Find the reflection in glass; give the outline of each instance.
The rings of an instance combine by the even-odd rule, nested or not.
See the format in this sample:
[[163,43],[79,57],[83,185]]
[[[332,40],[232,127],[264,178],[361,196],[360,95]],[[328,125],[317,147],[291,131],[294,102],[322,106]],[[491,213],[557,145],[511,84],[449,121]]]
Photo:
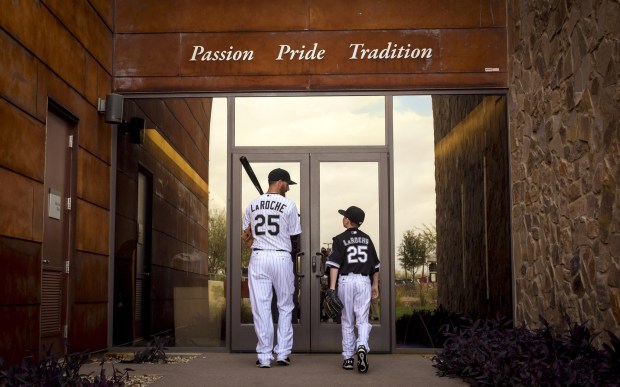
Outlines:
[[[281,168],[288,171],[292,180],[297,182],[298,184],[290,186],[290,189],[285,196],[296,203],[298,210],[300,207],[300,193],[303,186],[300,177],[300,167],[299,163],[289,162],[269,163],[261,162],[251,162],[252,168],[258,178],[264,193],[268,188],[268,181],[267,177],[270,171],[276,168]],[[249,295],[248,280],[248,267],[251,253],[251,249],[242,243],[241,271],[241,324],[253,324],[253,319]],[[244,172],[242,179],[241,193],[243,205],[241,207],[243,212],[239,215],[242,219],[247,205],[259,195],[254,185],[248,176]],[[295,281],[295,293],[294,297],[295,309],[292,316],[294,324],[298,323],[300,318],[300,304],[301,300],[300,287],[301,278],[296,276]],[[276,324],[278,319],[277,300],[275,293],[273,291],[272,307],[273,320]],[[295,260],[294,268],[295,272],[301,272],[299,260]]]
[[[328,256],[331,250],[332,238],[345,230],[342,223],[343,216],[338,213],[339,209],[345,209],[352,205],[360,207],[366,214],[364,223],[360,229],[367,233],[373,240],[377,251],[380,251],[379,228],[379,166],[377,162],[321,162],[320,167],[320,235],[323,246],[321,246],[321,269],[324,275],[320,280],[321,322],[333,322],[327,318],[323,308],[323,303],[325,292],[329,286],[329,270],[325,271],[324,257]],[[371,304],[371,311],[368,318],[375,323],[380,319],[380,299]]]
[[[397,96],[393,98],[394,114],[393,134],[394,152],[394,214],[395,232],[393,241],[396,253],[403,242],[406,231],[413,231],[416,235],[426,230],[434,230],[436,209],[434,136],[432,102],[430,96]],[[410,315],[416,310],[431,310],[437,308],[437,285],[429,282],[428,267],[423,265],[414,273],[403,271],[398,253],[394,258],[395,276],[394,292],[395,298],[395,311],[394,322],[398,321],[403,315]],[[429,256],[429,261],[436,258]]]
[[227,125],[227,106],[225,98],[213,98],[210,118],[209,137],[209,170],[208,174],[209,206],[209,218],[208,229],[209,233],[208,254],[209,275],[208,290],[208,304],[209,316],[208,323],[201,328],[207,335],[211,337],[210,341],[212,346],[221,346],[225,345],[226,307],[225,287],[227,268],[227,246],[226,201],[222,199],[227,197],[227,167],[226,163]]
[[235,97],[235,146],[356,146],[385,145],[385,96],[317,96],[314,97]]
[[[119,130],[117,140],[117,160],[115,229],[114,280],[113,345],[147,345],[152,337],[158,336],[165,346],[223,346],[225,342],[225,318],[226,304],[224,289],[226,266],[225,227],[219,223],[226,208],[209,207],[210,193],[209,186],[223,186],[223,198],[226,191],[225,172],[221,181],[217,181],[217,174],[209,173],[206,161],[214,148],[226,148],[226,104],[210,98],[126,98],[123,110],[126,117],[143,117],[146,121],[145,135],[141,143],[132,142],[127,133]],[[180,152],[187,144],[194,144],[193,152]],[[220,135],[220,141],[210,137],[213,133]],[[141,275],[141,283],[133,281]]]

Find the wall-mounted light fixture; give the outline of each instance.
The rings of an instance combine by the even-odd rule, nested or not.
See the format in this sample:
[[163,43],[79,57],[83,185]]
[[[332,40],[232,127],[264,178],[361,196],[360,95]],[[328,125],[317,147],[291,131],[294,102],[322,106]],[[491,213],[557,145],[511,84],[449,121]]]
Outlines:
[[132,116],[128,122],[123,121],[123,106],[124,98],[122,95],[113,93],[108,95],[105,100],[100,98],[98,100],[98,106],[97,108],[99,113],[105,113],[105,122],[107,123],[119,125],[119,129],[129,135],[130,142],[137,144],[143,144],[145,128],[145,120],[142,118]]
[[122,124],[123,109],[123,105],[124,99],[122,95],[113,93],[108,95],[105,100],[98,98],[98,113],[105,113],[105,122],[113,124]]

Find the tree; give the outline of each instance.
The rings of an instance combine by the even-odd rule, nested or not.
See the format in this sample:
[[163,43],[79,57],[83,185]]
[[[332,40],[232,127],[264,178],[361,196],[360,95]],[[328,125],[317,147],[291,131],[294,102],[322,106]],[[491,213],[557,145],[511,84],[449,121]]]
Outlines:
[[226,268],[227,244],[226,214],[224,210],[215,210],[209,211],[208,230],[209,243],[208,248],[208,262],[209,274],[214,275],[224,275]]
[[416,228],[404,232],[402,241],[398,249],[399,260],[405,272],[405,277],[407,277],[407,272],[410,271],[414,277],[419,267],[424,267],[428,259],[436,254],[436,232],[434,228],[432,229],[425,225],[424,228],[416,232]]

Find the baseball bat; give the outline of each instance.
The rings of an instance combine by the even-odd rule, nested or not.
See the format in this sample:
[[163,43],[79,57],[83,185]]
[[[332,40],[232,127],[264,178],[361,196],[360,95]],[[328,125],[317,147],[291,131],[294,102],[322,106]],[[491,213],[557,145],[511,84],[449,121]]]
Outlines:
[[241,156],[240,158],[240,162],[241,162],[248,176],[258,191],[261,195],[264,193],[256,176],[249,162],[245,156]]

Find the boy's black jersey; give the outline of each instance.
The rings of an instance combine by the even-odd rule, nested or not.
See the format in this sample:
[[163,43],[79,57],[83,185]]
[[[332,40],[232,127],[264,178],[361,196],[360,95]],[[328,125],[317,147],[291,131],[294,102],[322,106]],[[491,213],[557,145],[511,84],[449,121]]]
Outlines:
[[357,274],[372,275],[379,270],[380,264],[373,242],[367,234],[356,228],[350,228],[333,238],[332,250],[327,260],[326,264],[339,269],[341,275],[345,275],[350,273]]

